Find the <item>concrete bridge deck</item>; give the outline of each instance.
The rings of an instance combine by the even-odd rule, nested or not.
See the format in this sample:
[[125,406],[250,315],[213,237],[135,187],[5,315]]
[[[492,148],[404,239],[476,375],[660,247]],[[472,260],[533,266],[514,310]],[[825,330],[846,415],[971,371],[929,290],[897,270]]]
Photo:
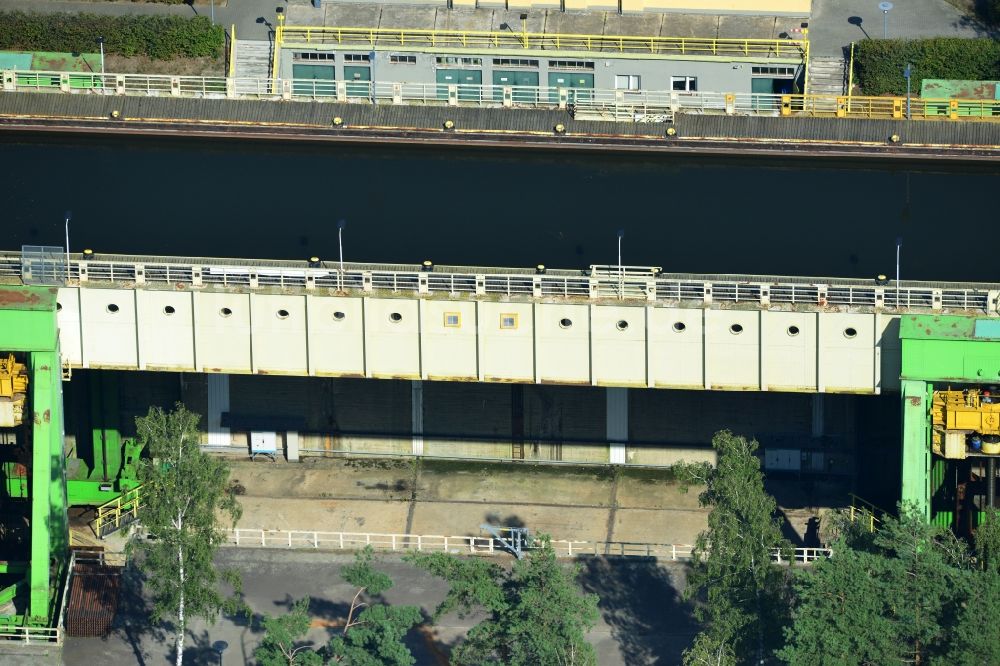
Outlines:
[[596,266],[584,271],[440,266],[317,263],[226,259],[72,255],[66,281],[66,262],[57,255],[47,264],[30,264],[17,253],[1,253],[0,280],[15,283],[58,283],[60,339],[64,363],[68,367],[196,372],[666,388],[878,394],[899,389],[898,319],[911,313],[945,312],[980,317],[997,316],[1000,284],[904,282],[900,285],[850,279],[668,274],[654,268]]

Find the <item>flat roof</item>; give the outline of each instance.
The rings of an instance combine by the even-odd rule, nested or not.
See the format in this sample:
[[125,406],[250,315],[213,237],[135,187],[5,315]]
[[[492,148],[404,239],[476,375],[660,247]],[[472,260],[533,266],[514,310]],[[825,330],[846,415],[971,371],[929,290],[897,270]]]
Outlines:
[[919,97],[927,99],[962,99],[991,100],[1000,99],[998,86],[1000,82],[993,81],[923,79]]
[[521,13],[527,14],[523,30],[535,34],[554,34],[715,39],[783,39],[795,34],[789,31],[800,27],[807,17],[693,14],[669,13],[621,14],[609,11],[581,12],[564,12],[556,9],[526,11],[482,8],[470,9],[452,9],[403,5],[338,3],[325,3],[321,10],[305,4],[291,4],[286,9],[287,26],[360,27],[378,29],[449,30],[453,31],[521,33],[522,29]]

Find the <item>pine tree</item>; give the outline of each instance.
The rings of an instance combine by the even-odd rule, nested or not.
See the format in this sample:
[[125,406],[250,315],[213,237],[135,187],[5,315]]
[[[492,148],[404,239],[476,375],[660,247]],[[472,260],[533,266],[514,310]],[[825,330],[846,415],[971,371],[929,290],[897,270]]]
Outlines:
[[696,617],[707,626],[685,654],[685,664],[715,664],[762,663],[780,644],[781,628],[785,620],[787,588],[784,571],[772,563],[774,549],[788,549],[788,544],[782,536],[780,519],[775,516],[776,502],[764,489],[760,463],[756,455],[757,443],[735,435],[728,431],[721,431],[714,436],[712,443],[718,454],[718,464],[708,475],[706,489],[699,498],[702,506],[711,507],[707,530],[697,537],[692,566],[685,595],[689,600],[701,596],[704,602],[695,608]]
[[[146,576],[146,585],[152,593],[154,606],[151,618],[155,623],[166,618],[174,621],[177,666],[182,665],[185,633],[188,620],[196,616],[213,621],[220,610],[234,612],[239,608],[240,576],[233,570],[217,571],[212,559],[225,538],[219,517],[225,515],[235,524],[242,512],[229,487],[229,469],[225,461],[207,455],[200,449],[199,416],[179,404],[169,413],[158,407],[151,408],[146,416],[136,418],[138,439],[152,458],[140,460],[139,477],[142,483],[139,521],[149,538],[132,538],[127,547],[127,554],[139,556],[135,560]],[[232,597],[224,598],[216,588],[220,577],[236,590]]]
[[310,599],[306,597],[295,602],[287,614],[274,617],[264,616],[262,623],[265,633],[261,643],[254,653],[258,666],[322,666],[324,660],[319,653],[311,649],[311,644],[303,641],[310,627],[310,619],[308,611]]

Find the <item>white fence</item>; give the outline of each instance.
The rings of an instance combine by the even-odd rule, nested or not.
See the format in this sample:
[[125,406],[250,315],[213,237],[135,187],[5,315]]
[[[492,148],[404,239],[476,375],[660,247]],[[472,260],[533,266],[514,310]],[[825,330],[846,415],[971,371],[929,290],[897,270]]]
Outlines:
[[[625,267],[619,275],[616,267],[594,266],[588,271],[552,270],[529,272],[524,269],[440,266],[428,270],[406,265],[345,263],[343,271],[335,261],[310,264],[306,262],[102,255],[85,257],[77,253],[71,258],[69,273],[71,284],[109,283],[129,288],[145,285],[188,285],[192,287],[222,287],[249,290],[269,288],[296,289],[331,289],[341,292],[385,292],[477,297],[483,296],[638,300],[651,302],[756,303],[764,307],[777,304],[901,310],[995,312],[1000,301],[1000,285],[979,283],[931,283],[886,281],[880,285],[871,280],[753,275],[701,275],[669,274],[652,267]],[[0,252],[0,277],[31,282],[30,269],[19,252]]]
[[[238,528],[229,531],[227,545],[237,547],[287,549],[340,550],[358,550],[368,546],[380,551],[399,552],[407,551],[430,552],[488,556],[507,552],[500,541],[491,536],[452,536],[284,530]],[[689,544],[670,544],[568,540],[552,540],[551,543],[558,557],[598,556],[647,557],[673,561],[690,561],[694,547]],[[777,551],[772,554],[776,563],[787,563],[791,560],[807,563],[832,554],[829,548],[795,548],[792,558]]]

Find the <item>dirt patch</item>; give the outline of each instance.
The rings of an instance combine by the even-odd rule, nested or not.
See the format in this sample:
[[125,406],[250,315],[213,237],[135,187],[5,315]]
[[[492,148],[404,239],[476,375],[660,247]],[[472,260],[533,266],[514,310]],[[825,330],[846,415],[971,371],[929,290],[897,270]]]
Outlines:
[[105,71],[110,72],[128,74],[160,74],[180,76],[225,76],[225,61],[223,57],[178,58],[170,60],[155,60],[145,56],[126,57],[114,55],[107,55],[105,62]]

